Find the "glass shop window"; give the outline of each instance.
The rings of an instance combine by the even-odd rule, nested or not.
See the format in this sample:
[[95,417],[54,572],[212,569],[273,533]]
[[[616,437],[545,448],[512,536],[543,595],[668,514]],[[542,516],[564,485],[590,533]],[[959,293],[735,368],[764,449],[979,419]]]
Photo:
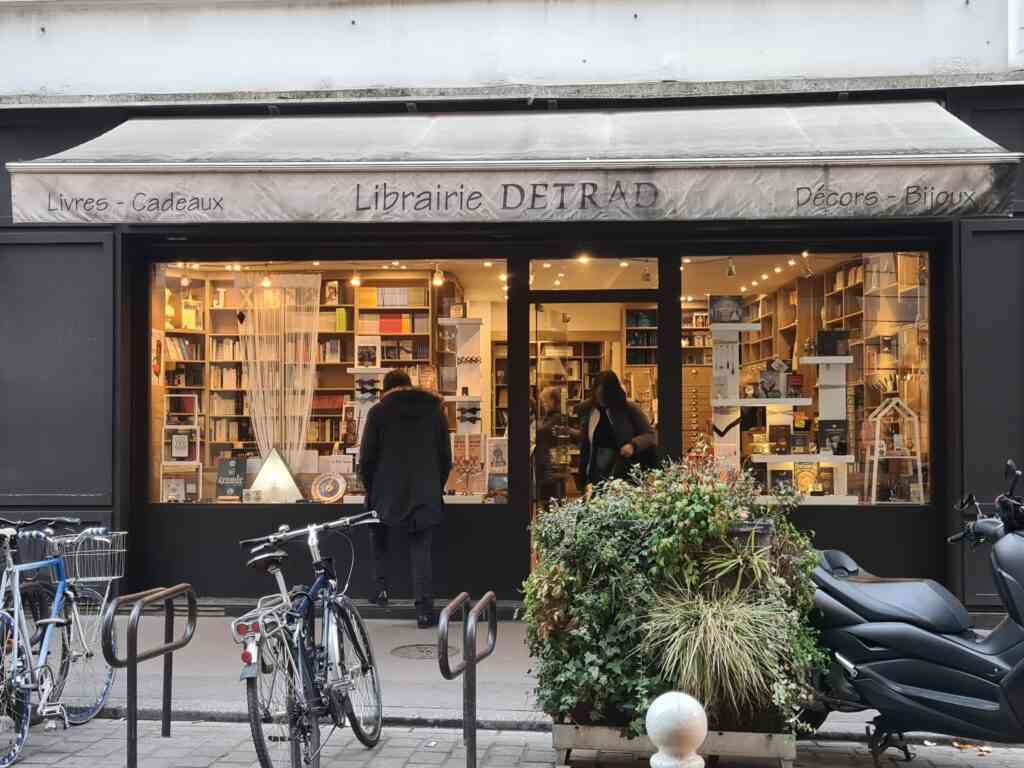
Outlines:
[[683,259],[682,331],[684,368],[682,380],[684,450],[709,451],[725,463],[751,470],[764,487],[790,483],[804,494],[804,503],[821,505],[927,503],[930,491],[928,253],[918,252],[823,254],[807,253],[697,257]]
[[382,379],[389,369],[405,369],[414,385],[436,392],[448,417],[454,464],[446,489],[446,503],[504,503],[507,499],[507,310],[504,261],[482,259],[433,261],[395,259],[386,261],[179,262],[154,265],[150,285],[150,501],[165,503],[276,503],[302,501],[362,504],[364,497],[357,464],[361,433],[369,409],[380,399]]

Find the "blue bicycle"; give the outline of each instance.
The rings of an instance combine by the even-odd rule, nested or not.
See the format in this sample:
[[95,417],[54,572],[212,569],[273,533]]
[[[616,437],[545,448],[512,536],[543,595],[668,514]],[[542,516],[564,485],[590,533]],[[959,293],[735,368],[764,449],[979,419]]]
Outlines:
[[[57,536],[49,528],[53,526],[79,526],[78,518],[49,517],[26,521],[0,520],[0,544],[5,564],[0,586],[4,610],[0,611],[0,768],[13,764],[26,742],[30,723],[41,721],[69,726],[89,722],[104,706],[113,684],[114,672],[103,659],[100,640],[102,617],[113,579],[123,576],[125,534],[92,527],[79,533]],[[31,548],[34,543],[44,552],[41,559],[19,563],[19,547]],[[104,585],[103,593],[84,585],[90,582]]]
[[[346,594],[354,563],[354,548],[347,579],[341,584],[335,572],[333,558],[322,556],[319,544],[320,534],[344,533],[356,526],[378,523],[377,514],[372,512],[293,530],[283,525],[276,534],[240,541],[241,546],[251,548],[247,565],[274,577],[279,592],[260,599],[257,608],[236,620],[231,629],[233,639],[243,645],[241,678],[246,682],[246,695],[253,740],[261,768],[319,768],[321,748],[320,721],[327,718],[334,725],[324,741],[348,720],[356,737],[369,749],[379,741],[382,724],[380,681],[368,633],[359,613]],[[288,589],[281,568],[288,554],[280,547],[296,540],[306,544],[313,561],[314,579],[313,586]],[[321,635],[316,634],[316,619],[321,618]]]

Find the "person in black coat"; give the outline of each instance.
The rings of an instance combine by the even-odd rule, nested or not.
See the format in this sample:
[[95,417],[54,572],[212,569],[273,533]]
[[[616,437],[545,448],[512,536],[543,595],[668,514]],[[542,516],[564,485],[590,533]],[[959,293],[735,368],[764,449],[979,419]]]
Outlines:
[[631,466],[638,464],[649,467],[656,464],[657,435],[643,411],[635,404],[629,401],[616,374],[609,370],[599,373],[595,380],[590,401],[580,411],[580,464],[578,470],[578,485],[581,490],[605,480],[627,477]]
[[433,577],[431,551],[433,529],[443,521],[443,490],[452,467],[451,443],[442,399],[433,393],[414,387],[405,371],[393,370],[384,377],[382,398],[367,414],[359,453],[359,471],[366,490],[366,508],[377,511],[382,524],[372,527],[378,605],[388,602],[386,565],[392,528],[405,527],[409,537],[411,565],[418,626],[422,628],[433,626],[437,620],[433,604]]

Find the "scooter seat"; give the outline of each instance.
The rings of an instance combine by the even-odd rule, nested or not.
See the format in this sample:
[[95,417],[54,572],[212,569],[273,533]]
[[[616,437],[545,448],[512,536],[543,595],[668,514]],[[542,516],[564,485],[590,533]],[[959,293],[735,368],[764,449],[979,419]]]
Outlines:
[[820,553],[820,562],[812,577],[818,587],[868,622],[904,622],[938,634],[959,634],[970,628],[969,615],[961,603],[946,589],[935,581],[926,579],[888,579],[878,577],[864,571],[845,553],[829,550]]

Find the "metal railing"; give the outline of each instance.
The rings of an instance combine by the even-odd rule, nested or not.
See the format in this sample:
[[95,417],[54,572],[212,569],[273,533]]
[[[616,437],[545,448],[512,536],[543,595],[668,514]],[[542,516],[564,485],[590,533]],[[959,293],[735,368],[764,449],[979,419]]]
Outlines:
[[[105,660],[115,669],[127,668],[127,768],[137,768],[138,716],[138,664],[162,655],[164,659],[162,699],[162,737],[170,738],[172,678],[172,653],[189,644],[195,632],[197,621],[197,599],[191,584],[183,583],[169,588],[156,588],[115,598],[109,604],[103,617],[102,634],[102,648]],[[141,652],[138,648],[138,624],[146,607],[162,601],[164,605],[164,644]],[[118,658],[114,644],[116,616],[121,607],[131,606],[126,635],[126,653],[124,658]],[[183,635],[174,640],[174,600],[182,595],[186,597],[188,605],[187,621]]]
[[[466,751],[466,768],[476,768],[477,760],[476,744],[477,714],[476,668],[478,663],[491,655],[495,650],[497,639],[497,609],[495,592],[489,591],[470,608],[471,596],[464,591],[448,604],[440,614],[438,628],[438,657],[441,674],[447,681],[463,676],[463,738]],[[463,642],[462,659],[455,668],[451,668],[448,652],[449,623],[452,615],[461,608],[463,631]],[[485,649],[478,653],[476,640],[478,620],[485,611],[488,624],[488,640]]]

